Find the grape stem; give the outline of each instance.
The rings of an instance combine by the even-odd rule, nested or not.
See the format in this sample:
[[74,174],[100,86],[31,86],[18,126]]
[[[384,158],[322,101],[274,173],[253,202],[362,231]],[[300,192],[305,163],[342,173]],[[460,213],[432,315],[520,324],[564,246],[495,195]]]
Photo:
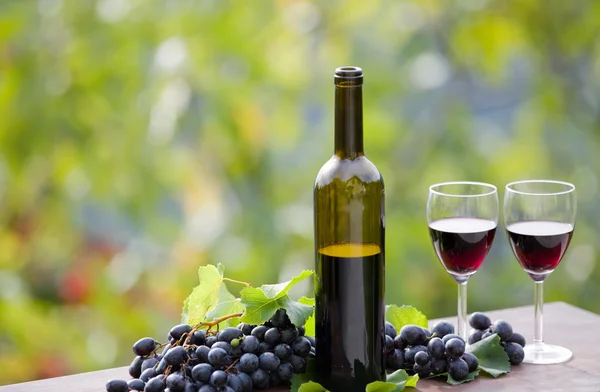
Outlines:
[[229,372],[229,370],[235,366],[239,361],[239,359],[236,359],[232,364],[225,369],[225,372]]
[[215,319],[212,321],[207,321],[201,322],[195,325],[191,331],[186,335],[184,334],[178,343],[181,344],[183,338],[183,347],[189,344],[191,336],[195,333],[194,332],[202,328],[203,327],[207,326],[207,333],[213,326],[217,326],[222,322],[232,318],[241,317],[244,313],[235,313],[227,315]]
[[253,286],[249,283],[241,281],[223,277],[222,279],[225,281],[229,281],[229,282],[241,284],[246,286],[247,287],[251,287]]

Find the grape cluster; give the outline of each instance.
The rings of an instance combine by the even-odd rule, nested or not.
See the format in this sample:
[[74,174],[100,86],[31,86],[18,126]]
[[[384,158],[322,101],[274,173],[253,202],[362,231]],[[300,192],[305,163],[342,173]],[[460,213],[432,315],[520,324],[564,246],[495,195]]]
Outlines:
[[498,320],[493,323],[489,317],[483,313],[475,312],[469,318],[469,324],[473,329],[470,331],[468,340],[469,344],[473,344],[496,333],[500,338],[501,344],[508,356],[510,363],[514,365],[520,364],[524,358],[524,352],[523,348],[526,344],[525,338],[521,334],[514,332],[512,326],[507,322],[503,320]]
[[476,356],[465,351],[466,347],[465,342],[460,336],[454,334],[454,326],[450,323],[442,321],[433,326],[431,333],[428,329],[414,325],[404,325],[398,334],[391,323],[386,322],[386,366],[394,370],[403,369],[416,373],[421,378],[437,375],[447,372],[457,381],[466,379],[469,373],[476,370],[479,366],[479,362]]
[[[196,329],[186,324],[174,326],[169,333],[169,344],[161,345],[151,338],[142,338],[133,345],[133,351],[136,355],[129,368],[130,380],[110,380],[106,385],[106,392],[142,391],[147,392],[251,392],[255,389],[266,389],[288,381],[296,374],[305,372],[308,358],[315,355],[315,343],[312,337],[304,336],[304,326],[296,327],[292,325],[285,311],[281,308],[265,324],[257,326],[240,323],[237,328],[230,327],[216,332]],[[162,353],[156,353],[163,346]]]

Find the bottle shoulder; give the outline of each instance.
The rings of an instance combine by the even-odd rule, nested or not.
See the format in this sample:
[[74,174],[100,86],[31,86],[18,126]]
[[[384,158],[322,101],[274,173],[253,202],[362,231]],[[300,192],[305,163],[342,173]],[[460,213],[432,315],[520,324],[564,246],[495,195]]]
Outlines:
[[336,155],[333,155],[321,168],[317,175],[315,182],[315,187],[320,187],[328,185],[336,180],[346,182],[353,178],[356,178],[365,183],[381,182],[383,186],[383,179],[379,171],[373,163],[364,155],[352,159],[342,159]]

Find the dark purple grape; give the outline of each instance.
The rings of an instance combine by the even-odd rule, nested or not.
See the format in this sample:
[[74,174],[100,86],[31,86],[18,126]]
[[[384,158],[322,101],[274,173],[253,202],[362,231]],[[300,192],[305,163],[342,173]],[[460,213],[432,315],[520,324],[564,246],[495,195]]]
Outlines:
[[158,377],[156,377],[149,380],[146,384],[144,390],[144,392],[162,392],[165,390],[166,386],[162,376]]
[[524,351],[522,346],[517,343],[509,342],[505,344],[505,350],[509,358],[510,363],[514,365],[518,365],[523,361],[524,357]]
[[457,381],[461,381],[467,378],[469,372],[469,368],[467,364],[463,359],[458,358],[451,360],[448,364],[448,372],[453,379]]
[[217,341],[219,342],[215,342],[211,347],[211,350],[217,348],[218,348],[222,349],[226,351],[228,355],[231,355],[232,352],[232,348],[230,344],[226,342],[221,341]]
[[266,332],[269,328],[265,326],[257,326],[252,330],[251,335],[255,337],[260,341],[264,340],[264,337]]
[[217,338],[214,336],[208,336],[206,339],[206,344],[204,344],[210,348],[213,344],[217,342]]
[[204,330],[195,330],[190,339],[190,344],[198,346],[204,345],[206,342],[206,334]]
[[259,355],[265,352],[270,352],[273,350],[273,346],[268,343],[264,342],[261,342],[257,351],[256,354]]
[[208,354],[210,350],[210,348],[206,346],[198,346],[196,350],[196,355],[200,363],[208,363]]
[[425,351],[421,351],[416,353],[414,358],[415,364],[422,365],[420,366],[425,366],[429,361],[429,356],[427,352]]
[[465,352],[465,343],[461,340],[454,338],[449,340],[448,340],[445,345],[446,353],[449,357],[453,359],[460,358]]
[[419,326],[415,325],[405,325],[400,330],[399,334],[402,340],[406,342],[410,345],[421,345],[426,343],[427,336],[423,328]]
[[143,391],[145,386],[145,383],[139,379],[138,379],[135,378],[128,381],[127,384],[130,390],[139,391]]
[[169,337],[175,340],[175,341],[179,341],[183,335],[189,333],[192,329],[193,328],[189,325],[185,324],[181,324],[174,326],[169,332]]
[[386,356],[386,365],[390,368],[396,370],[404,368],[404,354],[403,350],[398,349],[394,349],[393,351]]
[[512,338],[513,333],[513,329],[511,325],[507,322],[503,320],[497,320],[492,326],[491,331],[492,333],[496,333],[500,337],[501,341],[505,342]]
[[217,340],[220,341],[224,342],[229,343],[234,339],[239,339],[243,337],[243,332],[239,329],[231,327],[224,329],[217,334]]
[[445,350],[445,346],[441,338],[435,337],[429,341],[427,346],[428,350],[428,353],[434,358],[441,358],[444,356]]
[[253,391],[253,387],[252,380],[249,374],[244,373],[240,373],[237,375],[239,380],[241,381],[243,388],[243,392],[251,392]]
[[136,355],[141,356],[147,356],[151,354],[156,348],[156,341],[152,338],[146,337],[138,340],[133,346],[133,351]]
[[264,337],[264,341],[269,344],[274,346],[275,345],[279,343],[281,339],[281,334],[277,328],[270,328],[265,332]]
[[303,357],[308,355],[310,353],[311,347],[309,340],[304,337],[297,337],[293,342],[291,346],[292,349],[294,353],[295,354]]
[[111,380],[106,383],[106,391],[109,392],[127,392],[129,389],[127,382],[123,380]]
[[208,359],[210,364],[216,368],[218,368],[230,365],[232,361],[231,358],[226,351],[220,348],[216,348],[213,346],[210,351],[208,355]]
[[237,375],[233,374],[229,374],[228,376],[227,385],[235,392],[243,392],[243,386],[241,381]]
[[447,362],[445,359],[437,358],[433,358],[431,362],[431,370],[434,375],[445,373],[447,370]]
[[147,369],[155,367],[158,363],[159,361],[158,359],[154,357],[150,357],[143,360],[143,362],[141,366],[141,370],[142,372]]
[[393,339],[396,337],[397,333],[396,329],[395,328],[391,323],[386,321],[385,324],[385,334],[391,338]]
[[461,358],[467,363],[469,369],[469,373],[474,371],[478,369],[479,365],[479,363],[478,359],[474,354],[467,352],[465,352]]
[[484,332],[481,330],[476,329],[472,329],[469,334],[468,341],[469,344],[473,344],[481,340],[482,337]]
[[298,330],[293,325],[282,330],[281,331],[281,341],[284,343],[291,345],[296,339],[299,335]]
[[208,383],[210,381],[210,377],[212,373],[213,373],[215,369],[209,364],[205,363],[201,363],[193,367],[192,372],[192,377],[193,379],[204,383]]
[[185,377],[180,374],[176,373],[171,373],[166,379],[166,386],[168,387],[171,392],[184,392],[187,383]]
[[281,381],[285,381],[289,380],[293,377],[294,373],[293,370],[293,366],[289,363],[281,363],[277,371],[279,377]]
[[156,370],[152,368],[151,368],[142,372],[142,373],[139,378],[141,380],[146,383],[147,382],[151,379],[157,376],[158,374]]
[[269,377],[268,373],[261,369],[258,369],[253,372],[250,375],[253,385],[254,389],[265,389],[269,387]]
[[240,359],[239,364],[240,370],[241,370],[246,373],[250,373],[257,369],[259,366],[259,360],[257,356],[254,354],[248,353],[243,355]]
[[447,334],[449,335],[445,335],[442,339],[443,343],[445,344],[451,339],[455,338],[460,340],[464,342],[464,339],[458,335],[454,334]]
[[441,321],[437,323],[436,323],[432,329],[432,333],[436,335],[437,337],[442,338],[447,335],[456,333],[455,332],[454,327],[450,322],[446,321]]
[[475,312],[470,315],[468,321],[471,327],[475,329],[484,330],[488,329],[492,324],[492,323],[489,317],[483,313],[479,312]]
[[522,346],[523,347],[525,347],[526,343],[526,341],[525,339],[521,334],[517,333],[513,333],[512,337],[507,341],[510,342],[516,343]]
[[272,352],[281,360],[284,361],[288,359],[293,353],[292,348],[288,345],[284,343],[283,343],[276,345]]
[[251,336],[247,336],[241,341],[240,345],[241,349],[244,353],[256,353],[258,350],[260,345],[260,341],[255,336],[249,335]]
[[180,346],[177,346],[172,348],[164,355],[164,359],[168,365],[176,366],[180,365],[187,360],[188,356],[186,351],[184,347]]
[[280,364],[280,359],[271,352],[265,352],[259,356],[259,367],[264,370],[269,372],[277,370]]
[[139,378],[142,372],[141,368],[144,361],[144,358],[140,356],[136,356],[130,365],[128,371],[131,377],[135,378]]
[[306,361],[301,357],[296,355],[292,355],[288,361],[293,367],[294,373],[298,374],[299,373],[304,373],[306,370]]
[[227,377],[228,379],[227,373],[221,370],[218,370],[214,371],[210,378],[210,381],[211,385],[218,389],[225,386],[227,382]]

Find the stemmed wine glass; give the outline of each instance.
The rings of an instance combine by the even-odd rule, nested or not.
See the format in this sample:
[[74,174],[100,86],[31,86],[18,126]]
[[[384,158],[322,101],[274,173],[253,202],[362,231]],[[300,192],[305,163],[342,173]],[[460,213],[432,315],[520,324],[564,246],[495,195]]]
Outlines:
[[475,182],[448,182],[432,185],[429,189],[429,194],[427,206],[427,217],[431,239],[438,258],[448,273],[458,284],[458,322],[457,327],[459,336],[467,340],[467,281],[478,269],[487,255],[494,240],[498,219],[498,199],[496,186],[490,184]]
[[518,261],[524,270],[534,280],[534,312],[535,324],[533,344],[526,345],[524,362],[536,364],[553,364],[568,361],[572,356],[571,351],[563,347],[543,343],[543,283],[546,278],[559,264],[570,242],[573,233],[576,213],[576,194],[574,185],[565,182],[545,180],[532,180],[508,183],[504,199],[504,219],[511,247]]

